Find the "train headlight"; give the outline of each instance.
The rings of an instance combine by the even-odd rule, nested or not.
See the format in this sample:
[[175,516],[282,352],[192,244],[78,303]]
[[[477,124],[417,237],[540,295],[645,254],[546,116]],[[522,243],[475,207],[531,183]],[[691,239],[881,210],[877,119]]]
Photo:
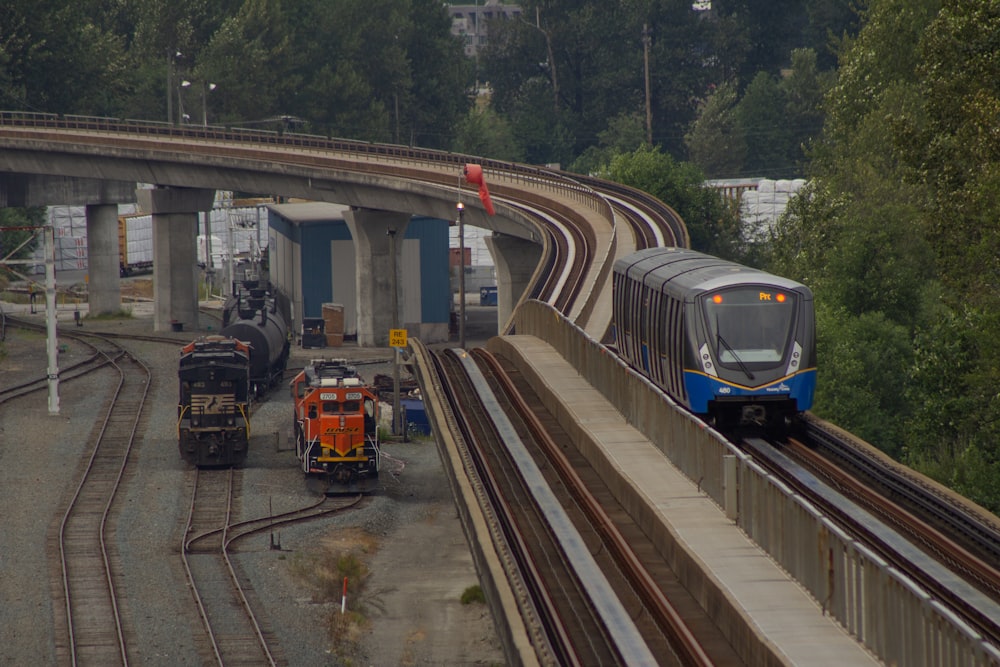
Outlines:
[[791,375],[798,371],[800,366],[800,363],[803,352],[801,345],[796,340],[793,345],[788,366],[786,369],[786,374]]
[[718,373],[714,367],[707,343],[702,345],[699,351],[700,360],[703,372],[707,375],[718,377]]

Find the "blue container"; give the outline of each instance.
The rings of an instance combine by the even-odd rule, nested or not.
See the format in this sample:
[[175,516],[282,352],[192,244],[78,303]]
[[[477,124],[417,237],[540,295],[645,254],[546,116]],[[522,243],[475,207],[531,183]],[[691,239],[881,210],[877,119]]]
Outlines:
[[405,411],[405,417],[408,427],[415,432],[425,435],[431,435],[431,427],[422,400],[409,398],[411,399],[400,399],[401,408]]
[[497,306],[497,287],[495,286],[480,287],[480,306]]

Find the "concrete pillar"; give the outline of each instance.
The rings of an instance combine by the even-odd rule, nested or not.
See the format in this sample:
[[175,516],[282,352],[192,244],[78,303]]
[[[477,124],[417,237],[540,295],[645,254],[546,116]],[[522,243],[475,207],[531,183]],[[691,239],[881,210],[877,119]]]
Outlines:
[[89,310],[90,314],[113,314],[120,310],[120,280],[118,224],[118,204],[96,204],[86,206],[86,217],[88,260],[88,278]]
[[211,210],[215,195],[214,190],[186,188],[137,189],[137,200],[141,209],[152,215],[153,246],[154,331],[169,331],[176,322],[185,329],[195,331],[198,327],[198,306],[197,289],[199,272],[197,250],[198,212]]
[[497,295],[498,301],[497,312],[499,325],[497,330],[502,334],[506,325],[523,293],[525,292],[541,258],[542,246],[534,242],[516,237],[494,232],[492,236],[486,237],[484,241],[493,258],[497,275]]
[[[395,322],[402,322],[402,312],[393,313],[393,303],[397,303],[397,310],[401,310],[402,277],[400,257],[405,231],[410,219],[410,214],[370,209],[351,208],[343,213],[354,240],[357,271],[357,317],[358,345],[362,347],[388,347],[389,331]],[[394,301],[392,290],[393,275],[396,276],[396,297]],[[395,243],[390,244],[389,229],[395,230]],[[389,255],[394,244],[396,250],[395,258]]]
[[117,204],[135,202],[135,183],[87,178],[8,173],[0,175],[0,206],[46,206],[53,205],[86,206],[87,225],[89,311],[94,314],[108,314],[120,310],[120,290],[117,224]]

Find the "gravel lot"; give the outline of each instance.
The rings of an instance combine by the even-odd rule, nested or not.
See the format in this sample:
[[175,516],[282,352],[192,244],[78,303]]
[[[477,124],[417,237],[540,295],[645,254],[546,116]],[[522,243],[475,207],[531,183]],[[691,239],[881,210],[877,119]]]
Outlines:
[[[387,443],[380,492],[366,499],[360,509],[245,540],[236,547],[238,561],[257,596],[267,628],[280,639],[279,654],[289,665],[501,665],[504,661],[488,609],[482,604],[461,604],[462,592],[479,583],[433,439]],[[0,504],[6,520],[0,539],[0,665],[58,664],[53,603],[61,586],[57,555],[52,549],[66,503],[77,487],[85,446],[109,394],[112,378],[109,370],[60,385],[60,411],[51,415],[43,392],[0,405]],[[120,566],[119,584],[133,665],[202,665],[208,659],[197,650],[201,628],[178,554],[190,499],[193,470],[179,458],[175,434],[177,350],[162,343],[128,343],[134,354],[152,367],[154,374],[141,442],[132,454],[131,473],[116,502],[113,529]],[[250,456],[244,468],[238,519],[248,519],[297,508],[311,499],[291,449],[291,399],[281,387],[257,407]],[[46,365],[45,338],[10,329],[0,347],[0,386],[16,385],[22,378],[44,376]],[[339,584],[334,595],[323,595],[323,579],[334,556],[352,553],[369,572],[363,591],[349,597],[350,624],[340,617]],[[314,356],[345,356],[355,360],[364,378],[392,373],[388,351],[346,347],[319,351],[295,349],[292,366]],[[137,310],[133,318],[100,322],[84,320],[86,329],[152,334],[152,321]],[[61,367],[84,355],[81,346],[69,341],[59,361]],[[60,313],[60,327],[73,327],[72,310]],[[198,334],[175,334],[180,345]]]

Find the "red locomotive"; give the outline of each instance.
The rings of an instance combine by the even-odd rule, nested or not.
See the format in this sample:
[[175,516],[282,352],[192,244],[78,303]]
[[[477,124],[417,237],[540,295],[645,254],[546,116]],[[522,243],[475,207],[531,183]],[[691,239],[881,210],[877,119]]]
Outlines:
[[381,451],[378,430],[378,399],[374,388],[364,383],[353,366],[348,365],[345,359],[319,359],[311,362],[289,383],[294,404],[294,423],[296,454],[310,483],[326,493],[362,493],[374,490],[379,472]]

